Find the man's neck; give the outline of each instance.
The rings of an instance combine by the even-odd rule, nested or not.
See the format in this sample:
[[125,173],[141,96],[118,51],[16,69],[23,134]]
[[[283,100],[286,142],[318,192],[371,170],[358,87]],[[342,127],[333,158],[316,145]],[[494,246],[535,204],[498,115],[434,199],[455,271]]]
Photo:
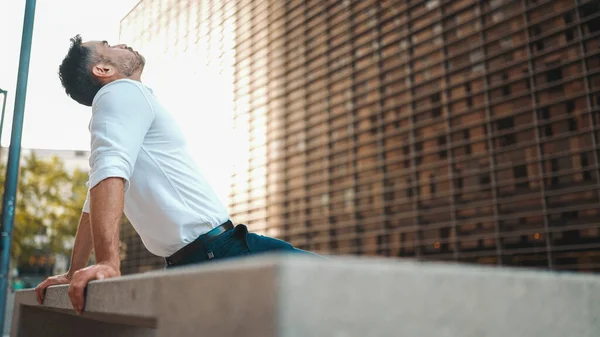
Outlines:
[[140,71],[134,72],[130,78],[132,80],[139,81],[137,82],[142,82],[141,77],[142,73],[141,69]]
[[135,81],[142,82],[141,77],[141,72],[135,72],[137,73],[133,73],[131,76],[115,78],[114,77],[110,80],[106,81],[105,85],[118,80],[127,79]]
[[141,77],[141,73],[134,73],[133,75],[128,78],[129,79],[140,82],[142,82]]

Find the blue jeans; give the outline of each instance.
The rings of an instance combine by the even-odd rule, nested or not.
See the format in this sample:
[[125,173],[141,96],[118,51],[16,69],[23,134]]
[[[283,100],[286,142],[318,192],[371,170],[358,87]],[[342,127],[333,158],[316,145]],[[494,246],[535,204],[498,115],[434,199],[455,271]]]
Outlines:
[[[302,254],[317,256],[316,254],[293,247],[291,244],[281,240],[249,232],[245,225],[240,224],[234,228],[222,234],[212,241],[205,245],[207,249],[206,251],[197,251],[176,265],[168,266],[167,268],[220,260],[270,252],[276,252]],[[208,257],[211,252],[214,257],[210,258]]]

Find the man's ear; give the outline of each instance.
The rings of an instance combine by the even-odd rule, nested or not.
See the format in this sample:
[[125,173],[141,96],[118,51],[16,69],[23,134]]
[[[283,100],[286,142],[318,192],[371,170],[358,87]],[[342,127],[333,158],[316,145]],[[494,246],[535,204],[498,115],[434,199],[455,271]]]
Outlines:
[[98,63],[92,67],[92,72],[96,77],[103,78],[107,78],[113,76],[115,73],[115,69],[112,65],[104,63]]

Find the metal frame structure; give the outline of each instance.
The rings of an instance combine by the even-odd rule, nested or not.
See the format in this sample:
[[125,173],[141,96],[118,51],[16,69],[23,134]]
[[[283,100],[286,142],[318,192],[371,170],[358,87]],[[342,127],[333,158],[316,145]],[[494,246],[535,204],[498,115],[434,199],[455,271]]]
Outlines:
[[[557,85],[566,86],[595,74],[588,71],[564,75],[560,82],[547,85],[535,80],[549,71],[533,62],[583,44],[598,34],[579,35],[567,43],[548,46],[541,52],[532,53],[535,43],[583,26],[598,15],[579,20],[579,8],[585,4],[545,1],[471,1],[438,2],[429,9],[423,8],[437,1],[417,1],[407,5],[401,1],[386,1],[389,8],[396,7],[400,14],[383,18],[384,4],[372,1],[354,2],[332,1],[326,3],[298,1],[281,4],[267,1],[268,5],[248,1],[240,3],[236,13],[239,20],[238,50],[253,46],[237,60],[238,82],[249,88],[238,92],[239,98],[258,89],[244,69],[273,71],[273,67],[260,68],[252,65],[261,64],[254,56],[258,50],[252,34],[244,34],[242,30],[254,32],[253,9],[260,6],[262,12],[284,7],[282,16],[269,16],[271,26],[280,27],[276,20],[282,20],[288,31],[278,34],[271,30],[266,45],[272,45],[285,34],[287,41],[299,40],[304,46],[304,55],[293,54],[298,44],[285,45],[287,56],[282,77],[287,87],[276,95],[269,91],[269,101],[285,97],[285,134],[270,138],[268,142],[286,141],[286,177],[277,183],[287,186],[284,193],[270,196],[269,208],[276,204],[285,208],[283,223],[253,216],[259,208],[250,206],[251,202],[233,202],[234,216],[268,231],[280,225],[283,237],[304,248],[335,253],[357,253],[378,254],[383,250],[397,250],[403,243],[385,244],[378,237],[377,249],[365,249],[367,237],[383,232],[391,234],[414,233],[414,253],[407,255],[422,258],[467,260],[491,254],[480,251],[423,252],[425,246],[445,244],[441,237],[433,241],[422,236],[424,232],[450,226],[452,233],[449,244],[455,245],[462,240],[457,229],[468,220],[463,216],[458,220],[456,214],[470,208],[492,206],[492,211],[483,216],[470,216],[494,223],[494,235],[496,264],[515,264],[502,258],[528,252],[545,254],[543,266],[554,269],[552,252],[562,250],[553,246],[551,237],[558,229],[551,226],[549,215],[557,209],[548,205],[548,198],[572,192],[598,190],[598,169],[591,175],[595,183],[571,188],[547,189],[545,182],[559,174],[547,172],[543,163],[563,156],[567,153],[544,153],[544,144],[551,142],[540,133],[543,127],[558,127],[570,117],[558,114],[547,121],[538,119],[538,110],[592,94],[598,90],[587,85],[586,93],[566,90],[562,100],[543,100],[538,97]],[[373,192],[358,192],[368,183],[412,177],[412,189],[423,189],[427,184],[426,172],[446,167],[448,174],[435,180],[437,184],[453,182],[457,178],[453,173],[453,165],[488,157],[485,170],[472,170],[457,177],[467,179],[483,173],[491,175],[482,200],[466,204],[457,201],[454,183],[435,197],[450,199],[448,203],[437,207],[421,207],[429,197],[415,195],[410,202],[413,211],[389,215],[385,210],[391,205],[403,202],[383,200],[376,207],[381,212],[367,219],[360,219],[363,197],[381,197]],[[349,141],[345,147],[330,147],[332,129],[327,125],[323,142],[316,142],[297,152],[290,141],[294,133],[308,133],[319,125],[305,122],[327,113],[325,124],[336,118],[331,111],[347,104],[345,100],[334,102],[331,98],[347,90],[353,103],[346,112],[353,131],[332,142]],[[289,205],[299,201],[302,206],[323,193],[330,195],[346,188],[354,189],[356,206],[345,223],[315,225],[323,216],[307,209],[298,218],[298,211]],[[353,166],[360,160],[375,156],[380,160],[337,176],[330,169],[336,162],[319,158],[304,161],[304,172],[294,169],[294,159],[326,147],[323,158],[350,151],[345,160]],[[484,138],[467,140],[472,144],[483,139],[488,149],[469,156],[456,156],[456,149],[465,146],[463,141],[454,142],[452,135],[480,125],[487,130]],[[397,161],[384,155],[406,145],[386,146],[387,137],[408,135],[410,165],[406,171],[385,171],[385,167]],[[341,68],[332,65],[330,54],[345,44],[352,64],[348,85],[335,91],[331,78]],[[404,53],[400,61],[392,67],[385,67],[384,50],[440,24],[442,30],[407,46]],[[513,118],[530,113],[530,124],[512,126],[509,131],[495,128],[501,119],[495,111],[499,105],[529,99],[529,106],[516,106],[507,117]],[[409,85],[392,95],[406,98],[393,107],[382,102],[387,99],[384,87],[392,83],[385,74],[408,67]],[[498,175],[511,167],[499,159],[532,146],[537,149],[533,157],[516,161],[510,165],[527,167],[527,176],[509,181]],[[422,158],[440,152],[440,148],[419,145],[439,138],[443,133],[418,134],[426,128],[434,126],[445,123],[447,160],[421,164]],[[384,114],[402,106],[408,107],[408,127],[385,135]],[[466,109],[449,111],[450,107],[466,99],[453,93],[460,87],[481,80],[483,84],[473,88],[470,97],[483,96],[483,102]],[[483,72],[471,74],[467,80],[456,81],[454,76],[474,67],[473,61],[449,67],[451,61],[466,57],[477,51],[482,53]],[[416,103],[437,93],[441,96],[442,116],[418,121],[416,117],[436,107],[418,108]],[[570,13],[578,15],[576,21],[532,37],[531,28]],[[313,93],[308,88],[317,86],[318,81],[327,93],[327,112],[312,110],[308,99]],[[533,245],[528,248],[509,248],[504,242],[507,235],[533,235]],[[505,222],[541,216],[534,233],[531,229],[507,229]],[[355,140],[363,132],[354,126],[375,117],[376,136],[364,141]],[[352,177],[364,171],[374,171],[384,168],[383,174],[373,174],[371,179],[350,178],[351,185],[331,185],[331,181],[341,176]],[[531,199],[541,200],[529,211],[505,212],[506,204]],[[497,146],[498,139],[519,133],[530,132],[534,137],[508,146]],[[575,137],[586,136],[596,132],[596,125],[591,121],[589,128],[553,137],[566,142]],[[491,79],[523,64],[529,71],[523,77],[514,75],[500,83]],[[485,110],[485,118],[460,126],[454,125],[453,121],[479,110]],[[537,185],[508,197],[498,191],[520,182]],[[308,47],[320,32],[326,37],[327,52],[312,52]],[[495,97],[497,90],[525,82],[531,84],[528,90],[513,90],[509,97]],[[340,232],[357,226],[373,228],[365,232],[338,234],[335,239],[320,233],[333,229]],[[526,38],[501,51],[491,46],[518,34]],[[380,65],[369,75],[363,77],[356,65],[367,59],[373,59],[371,65]],[[585,60],[598,54],[594,52],[563,60],[563,69],[574,63],[585,65]],[[392,33],[382,28],[392,20],[402,21],[394,39],[384,39]],[[452,31],[476,24],[480,26],[452,40],[446,38]],[[594,151],[592,167],[598,167],[595,141],[589,146],[582,146],[575,151]],[[489,64],[517,51],[527,54],[493,66]],[[435,214],[449,214],[447,221],[427,222],[421,218]],[[437,55],[441,48],[444,56],[424,66],[415,64],[421,59]],[[425,80],[414,80],[417,75],[440,67],[444,69]],[[450,24],[452,18],[467,12],[476,13],[460,23]],[[362,98],[374,91],[381,93],[375,102],[360,103]],[[374,152],[361,154],[353,149],[376,143]],[[290,102],[290,95],[303,90],[302,103]],[[252,120],[252,109],[264,110],[264,106],[253,105],[250,100],[249,124]],[[390,219],[410,224],[387,228]],[[586,110],[577,107],[579,116],[593,113],[590,104]],[[361,115],[356,112],[366,107],[373,107],[371,115]],[[442,45],[423,51],[423,45],[433,45],[441,37]],[[360,90],[361,84],[375,82],[371,91]],[[518,28],[503,30],[498,28],[519,21]],[[508,9],[497,22],[492,22],[492,15]],[[352,242],[347,250],[337,248],[343,240]],[[315,23],[320,15],[328,17],[322,27]],[[568,169],[560,175],[577,175],[577,169]],[[443,88],[425,89],[433,83],[443,83]],[[292,188],[290,182],[300,178],[305,182]],[[370,8],[374,13],[367,19],[359,19]],[[595,197],[588,206],[580,207],[582,211],[593,207],[597,201]],[[329,207],[325,217],[330,220],[335,210]],[[321,179],[307,178],[326,170]],[[322,71],[312,65],[322,59]],[[327,189],[312,189],[317,184],[327,185]],[[315,76],[308,76],[301,69],[309,69]],[[371,29],[361,29],[371,19]],[[394,187],[384,186],[383,195]],[[252,176],[248,173],[248,186],[252,185]],[[251,195],[254,190],[247,188],[244,194]],[[341,43],[337,42],[344,35],[349,37]],[[538,14],[535,19],[530,19],[530,13]],[[554,4],[562,8],[549,10]],[[341,24],[349,28],[336,30]],[[372,46],[374,50],[359,53]],[[562,208],[569,212],[573,205]]]
[[[599,1],[499,0],[344,1],[273,0],[226,2],[220,0],[176,2],[168,8],[148,10],[158,2],[145,0],[146,9],[135,9],[125,20],[150,23],[166,16],[177,29],[165,42],[165,48],[178,43],[194,43],[190,36],[210,36],[211,50],[218,49],[224,31],[235,28],[235,133],[247,137],[249,158],[240,160],[233,179],[230,208],[233,220],[248,224],[252,230],[283,238],[302,248],[326,253],[379,255],[585,271],[600,271],[600,178],[598,144],[600,117],[595,118],[599,104],[592,99],[600,94],[600,61],[599,31],[590,29],[600,18],[600,12],[583,15],[582,10]],[[177,13],[191,10],[193,3],[198,9],[197,22],[177,20]],[[136,33],[141,40],[153,27],[147,26]],[[144,12],[159,16],[144,19]],[[559,78],[547,83],[557,73]],[[561,62],[545,64],[551,59]]]

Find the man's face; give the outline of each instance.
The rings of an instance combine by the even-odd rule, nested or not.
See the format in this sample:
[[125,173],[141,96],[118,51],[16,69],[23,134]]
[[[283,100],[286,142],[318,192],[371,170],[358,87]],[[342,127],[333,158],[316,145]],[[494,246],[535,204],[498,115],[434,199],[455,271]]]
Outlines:
[[[145,58],[136,51],[124,44],[111,46],[107,41],[89,41],[82,44],[85,46],[95,50],[96,54],[100,61],[99,66],[103,68],[107,71],[104,75],[120,78],[122,77],[129,78],[135,74],[139,76],[143,70],[145,63]],[[96,76],[102,76],[98,72],[98,66],[95,66],[93,71]]]

